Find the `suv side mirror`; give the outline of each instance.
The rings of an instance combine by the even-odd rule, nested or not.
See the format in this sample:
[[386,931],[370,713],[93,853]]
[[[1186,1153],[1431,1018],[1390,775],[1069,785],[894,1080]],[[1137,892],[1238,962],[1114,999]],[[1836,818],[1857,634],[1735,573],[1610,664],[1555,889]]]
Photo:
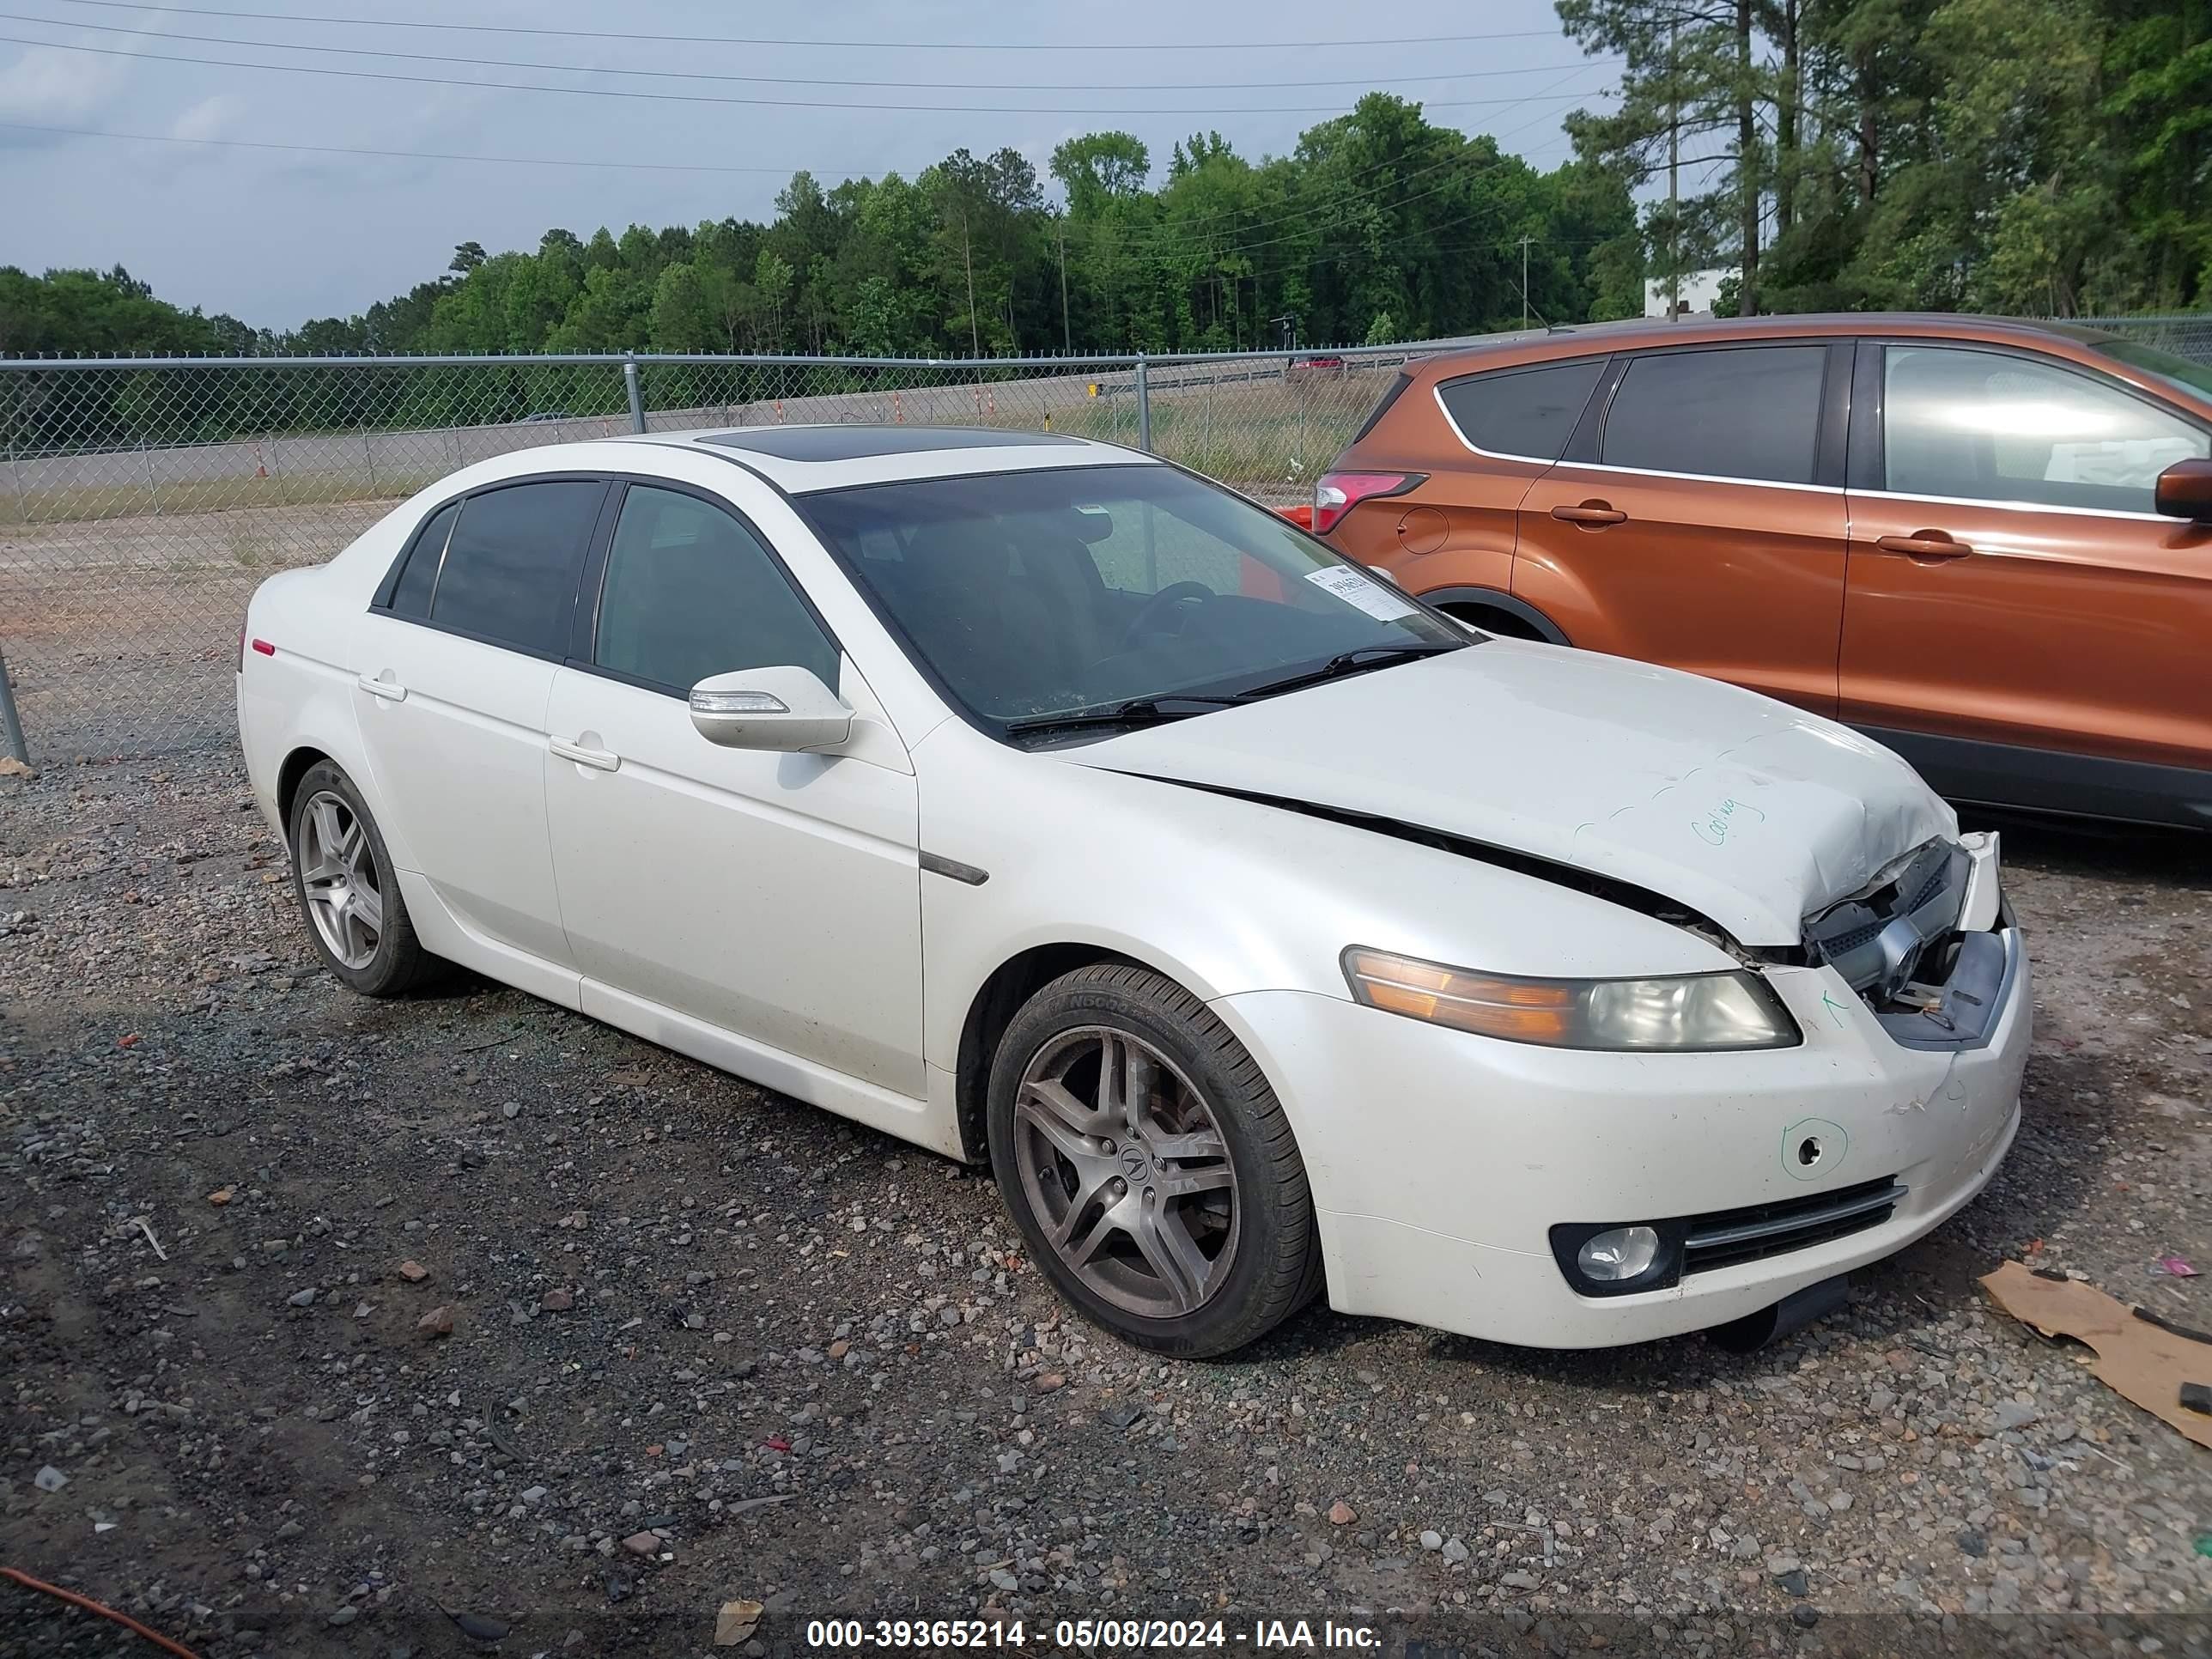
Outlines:
[[2155,478],[2154,508],[2160,514],[2191,520],[2199,523],[2212,522],[2212,459],[2185,459],[2168,466]]
[[693,726],[707,739],[724,747],[784,752],[815,751],[836,748],[848,741],[854,726],[854,712],[811,670],[796,666],[772,666],[715,675],[698,682],[690,692],[689,705]]

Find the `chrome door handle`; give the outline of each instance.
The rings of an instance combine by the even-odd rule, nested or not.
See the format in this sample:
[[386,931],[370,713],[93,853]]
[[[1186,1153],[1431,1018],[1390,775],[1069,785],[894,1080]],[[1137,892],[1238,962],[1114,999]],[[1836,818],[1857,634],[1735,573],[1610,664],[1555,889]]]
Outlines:
[[1556,506],[1550,510],[1550,515],[1559,521],[1595,526],[1606,526],[1625,522],[1629,515],[1624,511],[1612,508],[1601,501],[1590,501],[1578,506],[1568,505]]
[[578,764],[605,771],[616,771],[620,764],[619,757],[611,751],[586,747],[555,738],[549,739],[549,747],[553,754]]
[[367,674],[360,674],[356,679],[357,686],[365,692],[384,700],[393,702],[404,701],[407,695],[405,687],[395,680],[371,677]]
[[1940,561],[1964,556],[1973,552],[1971,545],[1937,533],[1924,532],[1912,536],[1885,535],[1876,538],[1875,546],[1883,550],[1907,555],[1916,559]]

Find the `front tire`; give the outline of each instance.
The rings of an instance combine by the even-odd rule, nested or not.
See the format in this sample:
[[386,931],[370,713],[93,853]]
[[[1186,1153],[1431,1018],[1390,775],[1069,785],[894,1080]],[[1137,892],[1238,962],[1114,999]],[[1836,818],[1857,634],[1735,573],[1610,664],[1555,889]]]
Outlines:
[[995,1177],[1015,1223],[1054,1287],[1087,1317],[1133,1345],[1177,1358],[1227,1354],[1261,1337],[1310,1301],[1321,1282],[1321,1258],[1308,1180],[1285,1115],[1255,1061],[1200,999],[1158,974],[1130,964],[1103,963],[1071,972],[1043,988],[1013,1018],[994,1059],[988,1093],[988,1139]]
[[428,976],[440,963],[421,945],[415,933],[380,830],[349,777],[335,763],[323,760],[307,769],[295,793],[289,828],[294,888],[310,937],[331,972],[356,991],[378,999],[398,995]]

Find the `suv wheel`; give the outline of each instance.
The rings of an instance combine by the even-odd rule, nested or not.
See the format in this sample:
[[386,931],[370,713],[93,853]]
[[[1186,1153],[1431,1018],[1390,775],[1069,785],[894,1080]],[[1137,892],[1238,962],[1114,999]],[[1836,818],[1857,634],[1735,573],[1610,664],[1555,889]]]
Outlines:
[[1029,1248],[1060,1292],[1094,1322],[1139,1347],[1188,1358],[1224,1354],[1254,1341],[1297,1310],[1320,1286],[1321,1259],[1306,1176],[1286,1118],[1255,1062],[1199,998],[1147,969],[1102,963],[1070,973],[1046,986],[1013,1018],[994,1058],[988,1094],[988,1139],[999,1187]]

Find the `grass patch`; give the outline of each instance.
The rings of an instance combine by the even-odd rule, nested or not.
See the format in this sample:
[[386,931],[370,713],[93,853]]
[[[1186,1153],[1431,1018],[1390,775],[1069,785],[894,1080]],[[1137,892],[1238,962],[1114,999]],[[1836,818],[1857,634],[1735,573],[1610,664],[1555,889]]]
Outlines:
[[339,475],[221,478],[149,485],[143,482],[0,491],[0,526],[11,529],[126,519],[198,515],[291,507],[386,503],[404,499],[442,474],[429,473],[411,477],[379,476],[373,486],[365,478]]

